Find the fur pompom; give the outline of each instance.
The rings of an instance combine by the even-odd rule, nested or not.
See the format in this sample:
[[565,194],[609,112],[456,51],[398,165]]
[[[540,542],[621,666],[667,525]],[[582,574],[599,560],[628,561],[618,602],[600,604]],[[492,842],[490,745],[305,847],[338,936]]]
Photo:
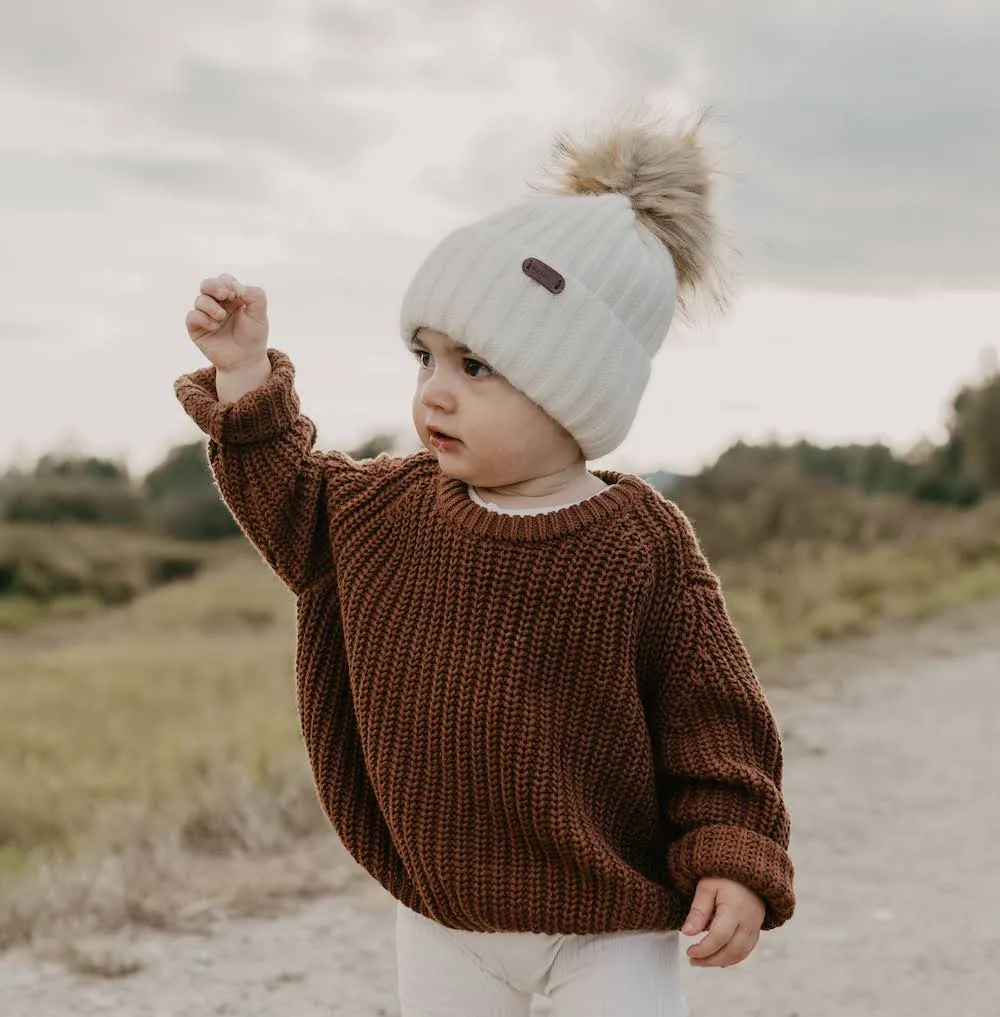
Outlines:
[[579,144],[563,134],[556,139],[551,172],[558,180],[550,192],[577,195],[621,194],[629,199],[639,220],[669,249],[677,272],[679,308],[689,312],[692,301],[705,296],[720,310],[727,304],[727,292],[718,260],[718,226],[708,204],[713,188],[713,172],[697,134],[708,118],[703,112],[690,128],[672,128],[648,114],[624,118],[587,144]]

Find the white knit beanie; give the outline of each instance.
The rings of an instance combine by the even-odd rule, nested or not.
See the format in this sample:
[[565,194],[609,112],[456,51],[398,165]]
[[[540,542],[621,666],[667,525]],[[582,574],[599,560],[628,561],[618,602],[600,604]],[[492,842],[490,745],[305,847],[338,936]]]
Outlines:
[[649,122],[618,123],[593,144],[583,148],[564,138],[556,139],[555,154],[564,166],[556,187],[460,228],[443,239],[420,266],[402,301],[401,330],[405,342],[422,326],[436,330],[465,345],[562,425],[574,437],[587,460],[597,459],[621,445],[630,430],[649,377],[652,359],[667,335],[676,308],[705,283],[719,304],[723,299],[714,265],[715,224],[707,206],[711,174],[696,135],[704,117],[692,129],[671,131]]

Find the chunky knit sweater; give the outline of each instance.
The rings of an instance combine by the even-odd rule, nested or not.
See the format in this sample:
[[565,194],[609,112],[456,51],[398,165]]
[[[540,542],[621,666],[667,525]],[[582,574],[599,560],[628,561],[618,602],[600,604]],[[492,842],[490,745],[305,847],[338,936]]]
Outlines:
[[208,457],[219,491],[248,538],[297,598],[297,698],[301,727],[321,805],[351,855],[401,903],[449,927],[468,930],[579,933],[680,927],[700,877],[723,876],[754,889],[766,903],[765,929],[786,922],[794,908],[788,815],[781,795],[782,751],[776,723],[694,533],[682,512],[637,476],[595,470],[608,488],[582,502],[539,515],[500,514],[477,504],[463,481],[443,473],[428,452],[358,461],[338,451],[315,451],[316,428],[300,411],[290,359],[272,348],[270,380],[232,404],[218,401],[212,366],[179,377],[174,389],[185,410],[209,437]]

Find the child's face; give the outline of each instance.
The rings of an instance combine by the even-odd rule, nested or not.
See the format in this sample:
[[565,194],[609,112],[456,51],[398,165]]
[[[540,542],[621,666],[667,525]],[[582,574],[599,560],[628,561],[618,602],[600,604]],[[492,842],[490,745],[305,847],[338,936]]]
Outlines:
[[[435,454],[443,472],[482,488],[498,487],[559,472],[584,459],[572,436],[533,402],[469,350],[455,345],[445,333],[421,328],[410,344],[418,364],[418,378],[413,403],[413,422],[424,447]],[[433,432],[444,432],[456,441],[441,441]]]

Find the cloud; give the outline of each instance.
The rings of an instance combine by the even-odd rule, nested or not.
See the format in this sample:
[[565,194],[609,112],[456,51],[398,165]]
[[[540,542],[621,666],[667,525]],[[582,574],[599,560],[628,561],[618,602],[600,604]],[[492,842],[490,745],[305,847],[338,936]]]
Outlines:
[[[517,198],[538,175],[557,129],[581,130],[635,99],[676,100],[682,110],[707,102],[719,110],[710,134],[729,173],[720,191],[720,211],[741,253],[742,281],[849,291],[994,286],[1000,274],[1000,188],[994,175],[1000,156],[1000,10],[991,0],[915,1],[902,11],[852,0],[830,6],[768,0],[750,6],[715,0],[664,5],[657,0],[511,0],[500,7],[439,0],[332,2],[328,0],[178,0],[158,6],[115,0],[42,0],[0,12],[0,116],[12,126],[0,139],[5,175],[15,183],[0,199],[6,221],[32,229],[98,228],[102,211],[145,205],[149,230],[189,229],[205,203],[219,203],[217,222],[239,215],[242,230],[275,247],[306,218],[331,229],[392,229],[429,240],[443,228]],[[132,226],[109,222],[109,237]]]
[[216,0],[203,7],[192,0],[176,0],[168,5],[126,3],[121,0],[89,0],[84,4],[71,0],[40,0],[32,4],[7,5],[0,14],[0,61],[6,76],[14,76],[46,88],[60,88],[80,96],[100,97],[111,102],[126,101],[155,82],[168,81],[182,53],[200,41],[207,46],[229,18],[237,16],[240,8],[231,0]]
[[353,163],[371,140],[377,139],[390,118],[368,110],[355,109],[306,86],[288,72],[217,66],[202,60],[187,60],[180,76],[170,89],[149,96],[143,106],[160,124],[194,135],[240,147],[235,154],[265,150],[293,153],[297,159],[332,168]]
[[[210,179],[220,160],[197,151],[206,144],[227,147],[226,155],[235,168],[261,154],[277,154],[329,170],[354,163],[391,123],[391,114],[368,107],[356,108],[331,90],[319,88],[311,76],[310,52],[317,44],[308,34],[313,5],[265,0],[249,9],[233,0],[214,0],[209,5],[182,0],[166,5],[135,4],[121,0],[89,0],[84,6],[72,0],[50,0],[14,8],[0,15],[0,56],[6,77],[34,87],[38,94],[93,102],[106,122],[97,147],[105,147],[112,133],[119,149],[134,135],[156,135],[160,144],[145,157],[109,158],[110,170],[125,171],[159,188],[176,184],[182,191],[190,189],[197,178]],[[331,40],[325,48],[329,56],[345,55],[346,42]],[[166,168],[159,174],[149,163],[162,155]]]
[[[657,102],[676,95],[683,109],[693,101],[715,107],[718,115],[710,134],[728,171],[720,207],[742,253],[741,272],[748,280],[813,288],[873,291],[931,287],[993,287],[1000,276],[1000,188],[995,171],[1000,161],[1000,13],[989,0],[948,7],[925,0],[893,13],[860,2],[821,6],[776,2],[739,6],[721,1],[676,5],[641,0],[616,7],[593,3],[587,16],[579,5],[547,4],[536,34],[523,33],[525,50],[546,55],[559,72],[548,97],[573,129],[599,122],[599,112],[646,96]],[[546,93],[539,89],[535,106],[525,104],[523,117],[487,121],[469,145],[462,166],[429,181],[437,194],[449,192],[469,210],[483,211],[509,195],[500,182],[529,176],[545,157],[548,141],[536,106],[545,105]],[[535,10],[521,3],[509,16],[530,24]],[[554,12],[563,15],[563,32],[556,31]]]
[[992,287],[1000,274],[1000,246],[994,241],[1000,222],[1000,191],[994,169],[1000,162],[1000,68],[994,56],[1000,47],[1000,20],[985,3],[947,11],[916,6],[907,18],[888,21],[874,9],[855,9],[809,28],[794,24],[784,33],[776,20],[770,52],[751,58],[746,43],[727,36],[715,42],[713,81],[725,111],[738,178],[732,188],[732,214],[741,234],[750,239],[755,274],[770,281],[824,288]]
[[223,199],[232,204],[254,202],[270,196],[270,184],[263,170],[249,158],[233,155],[227,158],[211,157],[168,157],[153,155],[106,157],[101,162],[102,169],[110,173],[116,173],[144,188],[158,189],[174,195],[188,195],[193,199],[201,201]]

